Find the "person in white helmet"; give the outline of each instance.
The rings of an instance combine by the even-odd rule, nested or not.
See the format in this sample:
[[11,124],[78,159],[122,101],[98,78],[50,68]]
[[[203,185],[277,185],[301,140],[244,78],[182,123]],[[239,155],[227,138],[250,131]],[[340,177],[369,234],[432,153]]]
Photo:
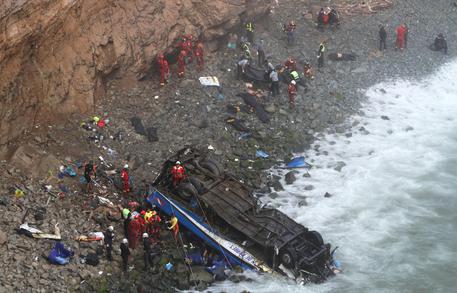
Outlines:
[[171,170],[172,177],[173,187],[176,187],[185,177],[185,170],[180,161],[177,161]]
[[125,273],[127,271],[128,267],[128,259],[130,255],[130,251],[128,245],[128,240],[125,238],[124,238],[120,246],[122,261],[122,267]]
[[142,237],[143,239],[144,257],[144,268],[146,272],[150,266],[152,266],[151,252],[151,248],[149,239],[149,235],[147,233],[143,233]]
[[112,254],[114,234],[114,230],[113,226],[109,226],[105,232],[104,235],[104,242],[105,244],[107,257],[108,261],[113,261]]
[[123,182],[123,189],[124,193],[129,193],[130,191],[129,172],[129,168],[128,164],[125,164],[124,167],[121,172],[121,178]]
[[290,108],[293,109],[295,108],[295,100],[297,93],[296,81],[294,80],[292,80],[289,85],[288,88],[289,100]]

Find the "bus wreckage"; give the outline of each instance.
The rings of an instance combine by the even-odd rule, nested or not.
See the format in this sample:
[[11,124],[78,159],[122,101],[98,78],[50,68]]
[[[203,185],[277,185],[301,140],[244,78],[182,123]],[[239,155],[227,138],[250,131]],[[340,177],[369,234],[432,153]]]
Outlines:
[[[177,217],[180,224],[213,249],[224,255],[230,265],[237,265],[243,268],[260,272],[277,273],[284,275],[301,283],[319,283],[334,275],[337,262],[333,260],[333,253],[330,244],[324,242],[321,236],[318,232],[307,229],[276,209],[261,207],[249,188],[238,180],[224,172],[218,163],[212,160],[204,153],[192,148],[184,148],[164,163],[161,171],[153,183],[153,190],[149,196],[148,201],[166,214]],[[170,170],[178,159],[185,167],[187,176],[177,187],[173,187]]]

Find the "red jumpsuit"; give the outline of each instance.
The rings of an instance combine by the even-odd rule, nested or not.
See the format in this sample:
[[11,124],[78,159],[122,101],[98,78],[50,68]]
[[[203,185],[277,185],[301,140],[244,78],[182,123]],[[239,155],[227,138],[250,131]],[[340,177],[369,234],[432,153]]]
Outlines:
[[204,65],[203,50],[203,45],[200,41],[195,48],[194,53],[195,56],[197,60],[197,65],[199,70],[203,70]]
[[191,63],[193,62],[192,49],[192,36],[188,36],[184,42],[183,45],[183,49],[186,53],[186,57],[187,57],[189,63]]
[[129,175],[127,170],[125,169],[124,168],[121,172],[121,178],[123,182],[123,191],[126,193],[130,192]]
[[132,219],[128,225],[128,238],[129,246],[131,249],[135,249],[142,236],[144,232],[144,222],[141,218],[141,217],[138,216],[133,219]]
[[296,71],[296,63],[294,59],[290,58],[286,60],[285,65],[289,71]]
[[401,25],[397,27],[396,31],[397,33],[396,44],[395,48],[403,50],[404,49],[404,45],[406,29],[403,25]]
[[173,186],[177,187],[176,186],[185,178],[185,171],[182,165],[175,165],[171,170],[172,178],[173,182]]
[[166,80],[167,81],[169,74],[169,65],[167,60],[161,56],[160,58],[159,56],[158,62],[160,70],[160,83],[161,85],[165,85]]
[[177,59],[178,65],[178,77],[182,78],[183,76],[184,78],[185,70],[185,61],[186,53],[183,49],[178,56],[178,61]]
[[293,108],[295,107],[295,98],[297,94],[297,90],[296,85],[295,85],[291,83],[288,87],[289,101],[290,107]]

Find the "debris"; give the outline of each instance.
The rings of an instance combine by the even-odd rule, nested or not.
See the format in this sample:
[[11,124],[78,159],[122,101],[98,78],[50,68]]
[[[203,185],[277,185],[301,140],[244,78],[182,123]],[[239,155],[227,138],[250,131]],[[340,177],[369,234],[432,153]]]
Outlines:
[[61,237],[60,230],[58,227],[58,223],[55,225],[54,230],[54,234],[51,234],[45,233],[38,229],[29,226],[28,223],[25,223],[20,225],[18,233],[27,235],[27,236],[39,239],[44,239],[61,240]]
[[256,153],[256,157],[263,158],[268,158],[269,156],[270,155],[265,152],[261,150],[257,150]]
[[87,235],[83,235],[76,237],[77,242],[78,241],[87,242],[97,241],[101,241],[104,240],[104,236],[103,232],[91,232],[86,236]]
[[207,76],[209,77],[199,77],[199,79],[200,83],[204,86],[215,86],[219,87],[220,85],[220,84],[217,77],[211,76]]
[[311,165],[305,162],[305,158],[304,156],[301,156],[293,158],[290,162],[286,164],[286,168],[309,168]]
[[56,264],[63,265],[68,264],[70,260],[74,253],[70,250],[66,248],[65,247],[61,242],[57,242],[54,246],[50,253],[48,257],[48,259],[52,264]]

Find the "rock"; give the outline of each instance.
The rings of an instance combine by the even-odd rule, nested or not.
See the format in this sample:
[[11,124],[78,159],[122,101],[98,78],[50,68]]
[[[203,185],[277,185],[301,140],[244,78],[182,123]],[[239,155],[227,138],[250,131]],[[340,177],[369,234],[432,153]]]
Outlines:
[[304,188],[304,190],[309,191],[314,189],[314,186],[312,185],[306,185]]
[[296,180],[295,171],[291,171],[287,173],[286,172],[285,178],[286,184],[290,185],[294,183]]
[[329,198],[333,196],[333,195],[327,192],[324,194],[325,199],[326,198]]
[[270,114],[275,112],[276,110],[276,108],[274,104],[269,104],[265,106],[264,110],[268,113],[270,113]]
[[381,115],[381,119],[386,120],[390,120],[388,116],[384,115]]
[[209,284],[213,282],[213,276],[209,273],[206,271],[204,267],[195,266],[192,268],[193,272],[190,276],[189,281],[192,284],[197,284],[204,283]]
[[352,73],[366,73],[368,71],[368,67],[365,65],[363,65],[359,67],[353,70],[352,69]]
[[405,129],[406,132],[414,130],[415,129],[411,126],[407,126]]
[[6,233],[0,230],[0,245],[2,245],[6,243],[8,239],[8,238]]
[[275,192],[273,192],[267,195],[272,199],[274,199],[278,198],[279,195]]
[[303,174],[302,177],[306,178],[310,178],[312,176],[308,173],[310,172],[307,172]]
[[334,170],[337,170],[335,171],[341,172],[342,168],[346,166],[346,165],[347,164],[342,161],[338,161],[335,167],[334,166]]
[[306,199],[303,199],[299,201],[298,204],[299,207],[305,206],[309,205],[308,204]]

